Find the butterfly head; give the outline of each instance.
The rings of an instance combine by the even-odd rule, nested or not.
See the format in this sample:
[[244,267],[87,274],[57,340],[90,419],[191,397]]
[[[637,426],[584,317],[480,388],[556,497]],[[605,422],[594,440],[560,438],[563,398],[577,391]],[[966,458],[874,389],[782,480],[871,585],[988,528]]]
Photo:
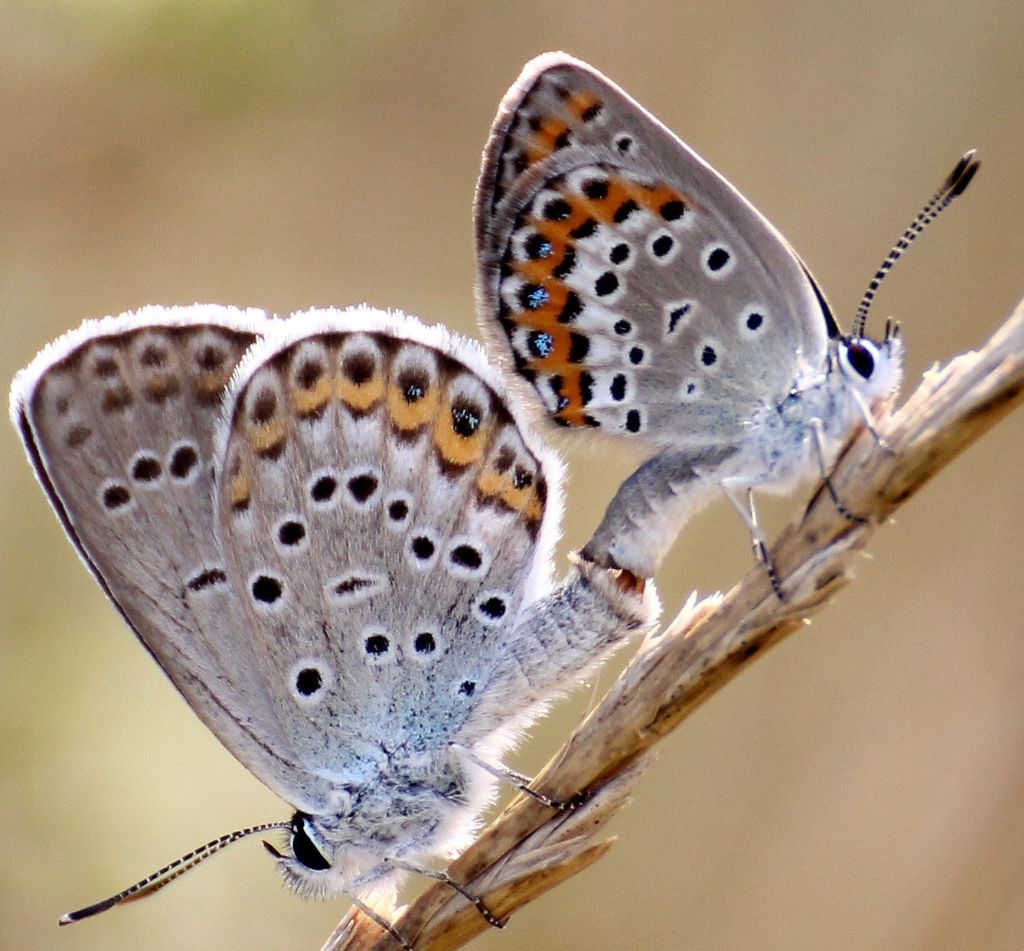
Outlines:
[[888,322],[882,341],[862,335],[841,336],[833,339],[835,360],[843,380],[869,403],[886,398],[896,391],[901,381],[903,368],[903,346],[898,323]]
[[293,815],[288,828],[288,843],[291,854],[286,854],[265,841],[264,846],[276,860],[287,885],[300,894],[307,897],[327,898],[341,893],[360,872],[360,866],[346,848],[331,841],[321,823],[311,815],[298,811]]

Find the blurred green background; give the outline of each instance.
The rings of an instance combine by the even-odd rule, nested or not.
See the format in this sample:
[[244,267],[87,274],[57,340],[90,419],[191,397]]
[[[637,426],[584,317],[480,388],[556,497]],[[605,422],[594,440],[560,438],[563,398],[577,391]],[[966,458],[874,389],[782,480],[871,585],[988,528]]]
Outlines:
[[[854,4],[653,0],[592,2],[275,3],[268,0],[4,0],[0,5],[0,311],[5,336],[0,377],[7,379],[46,342],[83,319],[153,303],[224,302],[279,311],[368,300],[474,333],[471,203],[479,155],[498,100],[528,57],[558,47],[589,60],[637,96],[741,188],[805,256],[845,322],[884,251],[965,147],[977,146],[986,165],[970,191],[912,251],[883,292],[875,315],[902,319],[909,351],[908,388],[929,365],[983,341],[1024,290],[1024,4],[1002,0]],[[1024,483],[1024,413],[1018,412],[930,486],[877,539],[855,585],[820,619],[746,672],[672,737],[615,828],[621,840],[608,858],[481,940],[483,948],[892,949],[1012,949],[1024,945]],[[26,949],[317,949],[345,905],[306,903],[286,892],[258,842],[243,844],[148,902],[58,932],[58,913],[101,898],[200,842],[243,824],[285,816],[288,811],[208,735],[114,614],[60,532],[9,428],[2,432],[0,699],[2,707],[0,947]],[[668,609],[691,591],[727,587],[751,566],[745,529],[728,506],[718,504],[691,524],[659,582]],[[627,465],[573,453],[566,544],[583,543]],[[584,711],[592,695],[584,688],[539,728],[514,765],[534,772]],[[801,502],[794,497],[765,508],[776,528]]]

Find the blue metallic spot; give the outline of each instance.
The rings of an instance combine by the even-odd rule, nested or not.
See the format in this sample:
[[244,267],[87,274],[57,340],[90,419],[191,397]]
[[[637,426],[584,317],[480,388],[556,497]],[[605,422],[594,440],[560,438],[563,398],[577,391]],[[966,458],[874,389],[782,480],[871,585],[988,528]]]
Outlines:
[[555,343],[553,336],[549,333],[541,331],[535,331],[529,335],[528,342],[528,347],[531,354],[538,359],[542,359],[549,356],[553,352]]

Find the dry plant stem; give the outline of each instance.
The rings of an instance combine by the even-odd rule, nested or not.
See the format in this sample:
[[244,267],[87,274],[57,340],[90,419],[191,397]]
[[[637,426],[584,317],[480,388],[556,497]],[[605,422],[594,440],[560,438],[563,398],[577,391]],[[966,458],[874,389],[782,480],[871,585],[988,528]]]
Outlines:
[[[787,601],[775,597],[763,568],[757,565],[728,595],[689,605],[660,634],[647,640],[632,663],[532,785],[547,795],[563,801],[586,789],[589,798],[579,810],[558,814],[520,795],[448,869],[451,875],[481,897],[498,917],[505,916],[600,857],[612,843],[592,838],[626,801],[646,762],[649,748],[766,649],[802,625],[851,579],[853,566],[871,535],[913,493],[1024,398],[1024,301],[983,349],[959,356],[942,369],[930,371],[899,412],[880,420],[881,446],[864,430],[845,449],[831,480],[845,507],[867,520],[859,523],[842,517],[822,486],[801,517],[788,526],[771,550]],[[420,951],[458,948],[489,927],[475,909],[446,885],[430,886],[395,922],[396,929]],[[358,913],[350,913],[326,943],[323,951],[381,951],[395,947],[392,939]]]

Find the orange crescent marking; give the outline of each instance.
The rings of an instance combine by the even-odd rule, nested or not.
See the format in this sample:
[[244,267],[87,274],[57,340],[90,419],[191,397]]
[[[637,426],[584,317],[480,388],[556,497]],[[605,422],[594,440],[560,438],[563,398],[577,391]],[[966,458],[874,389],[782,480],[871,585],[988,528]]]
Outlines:
[[463,436],[455,431],[452,418],[452,404],[450,398],[446,398],[438,414],[434,429],[435,444],[444,460],[453,466],[464,467],[477,461],[482,457],[488,443],[492,426],[491,418],[485,418],[477,430],[469,436]]
[[526,258],[515,261],[515,270],[527,280],[534,283],[540,283],[545,279],[551,276],[556,268],[563,263],[566,254],[575,248],[572,243],[556,236],[547,234],[542,226],[538,226],[537,230],[540,235],[551,244],[551,252],[547,257],[535,259]]
[[571,232],[587,221],[591,216],[584,206],[584,201],[575,195],[568,195],[558,189],[559,194],[570,206],[570,213],[566,218],[558,220],[551,220],[536,214],[532,215],[528,218],[528,223],[546,235],[549,239],[564,244],[573,244]]
[[586,426],[586,412],[583,400],[581,381],[582,369],[571,365],[559,369],[558,375],[562,378],[562,385],[558,395],[567,401],[566,405],[555,413],[557,419],[572,426],[581,427]]
[[397,384],[390,385],[387,390],[386,407],[389,415],[396,428],[404,432],[412,431],[424,425],[436,416],[440,400],[440,391],[432,381],[421,398],[412,402],[408,401]]
[[551,337],[551,351],[545,356],[539,357],[531,354],[527,357],[530,368],[542,371],[561,371],[563,367],[572,367],[569,358],[571,350],[571,332],[568,327],[554,323],[543,323],[532,319],[536,312],[526,312],[518,322],[521,326],[547,334]]
[[228,374],[220,371],[208,371],[201,374],[196,381],[196,391],[202,395],[213,395],[219,393],[225,386],[228,380]]
[[323,375],[311,388],[298,387],[293,389],[291,394],[293,407],[299,416],[307,416],[317,412],[324,407],[331,397],[331,385],[329,379]]
[[251,483],[248,475],[244,472],[239,472],[232,477],[229,490],[230,504],[235,508],[248,503],[251,497]]
[[517,324],[556,333],[564,333],[567,325],[560,322],[559,317],[565,308],[571,289],[561,281],[551,278],[530,281],[541,286],[548,296],[544,304],[534,309],[522,309],[516,312],[513,318]]
[[614,177],[608,177],[608,194],[603,198],[595,200],[581,194],[579,200],[586,210],[588,215],[593,217],[605,224],[612,223],[616,213],[623,203],[635,197],[629,185],[620,178]]
[[543,509],[534,485],[516,489],[512,476],[508,473],[498,473],[492,470],[481,472],[476,484],[481,494],[489,498],[496,498],[506,507],[521,514],[531,521],[537,521],[542,517]]
[[595,94],[587,92],[575,92],[570,95],[569,102],[570,108],[581,121],[585,113],[593,107],[601,105],[601,101]]
[[180,384],[176,376],[166,372],[157,372],[146,381],[145,388],[147,394],[153,401],[159,401],[178,392],[180,388]]
[[558,138],[570,130],[570,126],[563,121],[551,118],[546,118],[541,121],[539,128],[535,132],[531,143],[537,151],[542,151],[545,156],[553,153]]
[[672,201],[682,201],[685,206],[690,207],[690,201],[669,185],[662,183],[658,183],[647,186],[642,185],[634,188],[634,198],[655,213],[665,204]]
[[279,448],[287,438],[288,428],[285,419],[273,419],[265,423],[249,427],[247,434],[247,440],[254,451],[258,454],[265,454]]
[[371,378],[361,384],[356,384],[343,374],[336,375],[334,385],[335,392],[339,399],[355,409],[361,411],[365,411],[369,409],[384,396],[385,385],[382,373],[378,369]]

